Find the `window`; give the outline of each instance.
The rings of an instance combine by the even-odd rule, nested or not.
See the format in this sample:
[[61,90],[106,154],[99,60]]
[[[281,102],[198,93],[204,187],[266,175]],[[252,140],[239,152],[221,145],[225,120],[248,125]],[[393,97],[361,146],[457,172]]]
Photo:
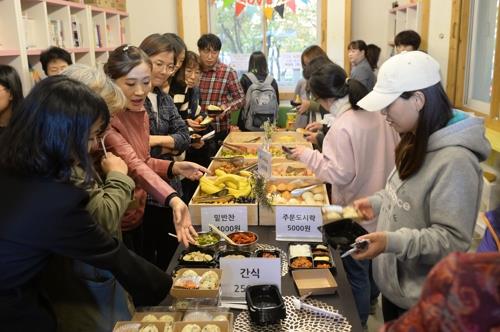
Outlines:
[[321,0],[296,1],[296,12],[294,13],[286,6],[283,19],[274,10],[272,20],[267,20],[264,16],[262,7],[255,5],[247,5],[244,11],[237,18],[235,14],[234,2],[231,6],[224,8],[224,0],[216,0],[209,8],[210,21],[209,28],[211,32],[219,36],[222,41],[222,50],[220,56],[221,61],[231,66],[237,71],[239,76],[248,71],[248,61],[251,53],[260,50],[267,54],[269,70],[277,81],[281,92],[290,92],[294,90],[296,83],[302,76],[300,57],[301,53],[307,46],[320,43],[321,38],[320,15]]
[[495,53],[495,39],[497,22],[498,0],[474,0],[470,2],[470,8],[467,59],[465,77],[464,105],[482,113],[489,114],[492,94],[493,69]]
[[452,3],[452,17],[450,37],[450,48],[447,81],[447,93],[455,107],[482,115],[494,120],[499,117],[500,107],[500,44],[496,42],[500,35],[498,15],[500,10],[499,0],[460,0]]

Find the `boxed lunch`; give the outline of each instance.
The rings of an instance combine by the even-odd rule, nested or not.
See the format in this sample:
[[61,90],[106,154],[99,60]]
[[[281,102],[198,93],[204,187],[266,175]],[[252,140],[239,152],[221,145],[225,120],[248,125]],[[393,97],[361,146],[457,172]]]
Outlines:
[[173,281],[173,285],[170,291],[170,295],[175,298],[215,298],[219,296],[220,287],[220,283],[222,272],[220,269],[210,268],[182,268],[177,271],[176,276]]

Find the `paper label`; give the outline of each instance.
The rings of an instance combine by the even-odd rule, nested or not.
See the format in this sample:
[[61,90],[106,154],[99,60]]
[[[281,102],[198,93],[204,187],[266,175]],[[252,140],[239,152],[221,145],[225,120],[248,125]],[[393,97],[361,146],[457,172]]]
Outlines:
[[322,241],[322,234],[317,228],[323,224],[321,209],[321,207],[299,206],[275,206],[276,214],[276,240],[283,241]]
[[201,207],[201,217],[202,231],[209,231],[210,229],[208,225],[211,224],[217,227],[218,229],[227,234],[239,231],[248,231],[248,208],[244,206],[237,206],[223,205],[225,206],[209,207]]
[[235,298],[244,299],[246,287],[253,285],[270,284],[277,285],[281,292],[281,273],[280,258],[263,258],[259,257],[245,258],[220,257],[220,266],[222,273],[221,285],[223,298]]
[[258,151],[258,171],[263,177],[267,179],[271,177],[272,175],[272,155],[269,151],[265,151],[263,148],[259,148]]

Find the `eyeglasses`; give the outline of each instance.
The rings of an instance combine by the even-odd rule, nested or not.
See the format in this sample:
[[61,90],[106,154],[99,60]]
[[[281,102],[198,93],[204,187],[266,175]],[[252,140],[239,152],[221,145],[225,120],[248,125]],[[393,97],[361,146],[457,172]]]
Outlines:
[[160,69],[165,68],[169,71],[171,71],[175,70],[176,66],[173,64],[168,64],[160,62],[156,62],[153,64],[157,67],[162,68]]

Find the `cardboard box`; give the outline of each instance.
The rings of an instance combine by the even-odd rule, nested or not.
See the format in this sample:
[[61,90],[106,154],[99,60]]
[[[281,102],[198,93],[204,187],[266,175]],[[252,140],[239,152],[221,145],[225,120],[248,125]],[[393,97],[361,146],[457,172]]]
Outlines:
[[[212,271],[216,272],[219,278],[219,284],[217,288],[212,290],[202,289],[184,289],[173,286],[170,291],[170,295],[175,298],[179,299],[186,298],[218,298],[220,291],[220,283],[222,272],[220,269],[200,268],[183,268],[178,270],[178,276],[182,275],[186,270],[192,270],[196,272],[200,276],[204,273],[208,271]],[[177,279],[176,277],[174,280],[174,284]]]
[[292,271],[292,276],[294,280],[300,296],[310,293],[312,295],[316,295],[335,294],[337,288],[337,284],[335,279],[328,269],[298,269]]
[[178,322],[174,324],[174,332],[182,332],[182,330],[185,326],[190,324],[194,324],[198,325],[202,330],[204,326],[209,325],[215,325],[219,327],[221,331],[222,332],[228,332],[232,331],[232,327],[231,329],[228,321],[194,321],[192,322]]
[[182,313],[178,312],[172,312],[150,311],[146,311],[140,312],[136,311],[133,316],[131,320],[133,321],[137,321],[142,322],[142,320],[145,316],[149,315],[153,315],[158,319],[162,316],[167,315],[171,316],[174,320],[175,321],[180,321],[182,317]]
[[[319,186],[320,189],[318,189],[323,197],[323,200],[321,204],[310,205],[306,204],[273,204],[273,208],[264,207],[259,204],[259,225],[268,226],[275,225],[276,221],[276,216],[274,207],[279,205],[283,206],[314,207],[321,207],[324,205],[329,205],[329,199],[325,183]],[[297,177],[293,178],[291,177],[289,178],[273,179],[269,180],[268,185],[277,185],[281,183],[290,183],[291,181],[304,180],[307,184],[307,182],[316,181],[314,177]]]
[[147,326],[155,326],[158,330],[159,331],[165,331],[165,326],[166,324],[162,322],[143,322],[123,321],[118,321],[115,325],[113,332],[122,332],[137,331]]

